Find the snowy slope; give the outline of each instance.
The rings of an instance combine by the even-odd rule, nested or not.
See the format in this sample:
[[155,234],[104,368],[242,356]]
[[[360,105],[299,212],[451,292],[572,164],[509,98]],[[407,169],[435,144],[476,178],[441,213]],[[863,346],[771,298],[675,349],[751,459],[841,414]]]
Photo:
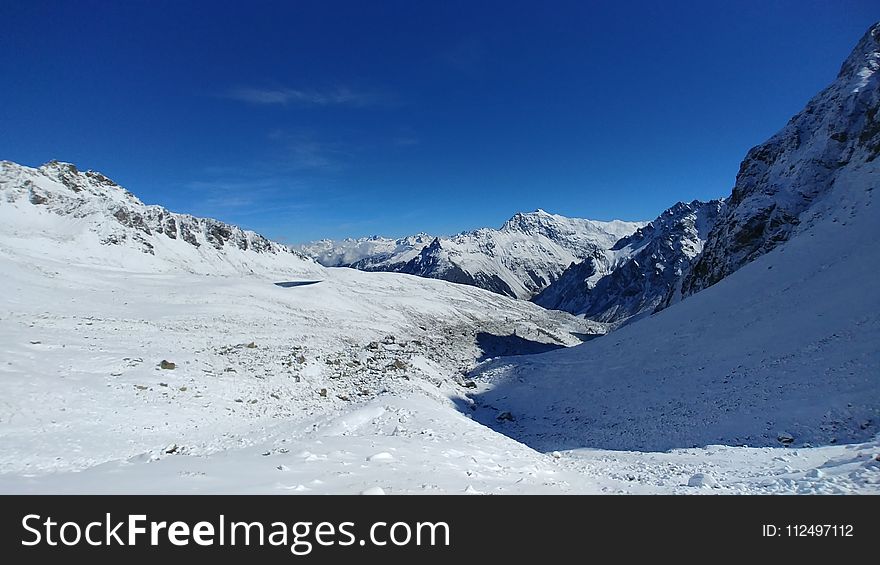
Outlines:
[[[355,494],[378,487],[387,493],[505,494],[510,493],[667,493],[880,492],[880,442],[806,450],[711,447],[652,454],[582,450],[543,454],[474,421],[465,393],[474,389],[462,373],[483,355],[478,335],[521,336],[528,341],[570,339],[571,332],[588,331],[581,320],[474,288],[403,275],[329,268],[322,283],[282,289],[263,277],[203,276],[181,273],[142,274],[65,263],[64,258],[17,256],[0,257],[4,288],[0,300],[0,493],[194,493]],[[716,487],[688,487],[696,474],[716,478]],[[163,358],[177,364],[172,371],[157,367]]]
[[708,202],[694,201],[688,203],[680,202],[667,210],[652,222],[619,241],[606,253],[608,268],[591,259],[572,265],[552,284],[532,300],[536,303],[547,308],[564,310],[598,321],[619,324],[636,316],[649,314],[666,300],[667,296],[680,286],[683,278],[701,252],[709,231],[717,217],[721,202],[717,200]]
[[3,244],[0,253],[16,250],[35,255],[63,255],[70,262],[146,272],[173,272],[182,271],[205,274],[273,274],[280,277],[321,277],[324,269],[305,256],[259,235],[216,220],[173,213],[160,206],[147,206],[129,192],[101,174],[93,171],[81,172],[72,164],[53,161],[35,169],[3,160],[0,164],[0,234]]
[[527,299],[532,297],[553,282],[571,264],[594,256],[601,269],[607,265],[604,252],[615,244],[619,239],[632,233],[645,223],[616,221],[605,222],[565,217],[539,210],[529,213],[517,213],[498,230],[485,228],[448,237],[430,238],[422,234],[396,240],[375,237],[337,242],[322,240],[297,248],[326,266],[350,266],[361,270],[399,272],[475,286],[508,296]]
[[[799,127],[799,148],[785,150],[786,162],[770,159],[769,174],[748,182],[749,195],[741,191],[761,150],[751,150],[729,205],[710,236],[702,266],[726,266],[717,271],[696,267],[694,280],[710,281],[727,273],[710,287],[646,319],[578,347],[519,360],[490,363],[478,372],[486,388],[478,396],[480,418],[510,435],[542,450],[589,446],[616,449],[661,450],[714,443],[757,446],[847,443],[867,440],[877,435],[880,416],[880,250],[875,242],[880,215],[875,189],[880,185],[877,130],[869,127],[877,113],[880,81],[875,73],[880,28],[877,24],[860,43],[838,80],[764,147],[773,147]],[[829,124],[855,138],[844,159],[828,169],[820,159],[836,140],[829,138]],[[743,234],[739,216],[748,224],[779,228],[780,238],[759,230],[763,254],[742,254],[755,243],[732,234]],[[787,217],[806,206],[794,224],[760,223],[767,210],[788,210]],[[495,422],[497,411],[510,411],[514,421]],[[834,103],[817,104],[831,93]]]
[[483,406],[481,419],[493,425],[498,411],[510,411],[516,420],[498,425],[504,432],[541,450],[581,447],[652,450],[711,444],[778,446],[780,434],[791,434],[796,445],[862,441],[874,437],[880,424],[880,280],[880,252],[873,238],[880,220],[872,189],[877,183],[876,163],[839,177],[834,191],[828,194],[828,215],[803,228],[788,242],[703,291],[655,315],[570,350],[549,353],[513,362],[500,362],[484,367],[479,376],[492,387],[475,398]]

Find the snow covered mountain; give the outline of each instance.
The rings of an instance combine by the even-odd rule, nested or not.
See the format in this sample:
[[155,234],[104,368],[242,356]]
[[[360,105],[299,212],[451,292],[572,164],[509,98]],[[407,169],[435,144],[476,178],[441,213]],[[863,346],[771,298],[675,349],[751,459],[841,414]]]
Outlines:
[[[811,220],[814,206],[835,190],[837,183],[849,178],[853,170],[864,168],[874,161],[880,152],[880,116],[878,112],[877,72],[880,67],[880,27],[875,25],[864,36],[843,64],[835,81],[808,102],[805,109],[791,119],[788,124],[768,141],[751,149],[742,163],[733,190],[709,236],[703,253],[684,282],[682,292],[686,296],[707,288],[761,255],[775,248],[792,236],[800,225]],[[867,178],[870,187],[876,186],[878,180]],[[844,226],[847,220],[842,216],[837,219]]]
[[[384,266],[404,263],[417,255],[419,251],[433,241],[434,237],[423,233],[396,239],[386,238],[376,235],[365,238],[348,238],[341,240],[324,239],[293,247],[326,267],[348,267],[353,266],[362,270],[395,270]],[[370,268],[374,264],[377,268]]]
[[621,238],[632,233],[645,223],[616,221],[605,222],[564,217],[539,210],[531,213],[517,213],[498,230],[485,228],[448,237],[430,238],[424,234],[396,240],[375,237],[341,242],[319,241],[297,248],[326,266],[350,266],[361,270],[399,272],[475,286],[511,297],[528,299],[552,283],[571,263],[593,258],[604,268],[605,252]]
[[98,172],[79,171],[73,164],[51,161],[38,168],[31,168],[3,160],[0,164],[0,233],[6,250],[18,248],[39,254],[51,253],[47,246],[63,248],[70,261],[148,272],[183,271],[204,274],[275,274],[279,276],[320,276],[324,268],[302,254],[255,233],[212,219],[174,213],[160,206],[146,205],[129,192]]
[[[880,72],[880,22],[870,29],[844,64],[839,76],[769,141],[748,152],[732,194],[712,228],[703,253],[686,282],[685,298],[652,316],[577,347],[533,357],[488,363],[475,375],[482,390],[474,396],[479,420],[540,450],[580,447],[657,450],[715,444],[767,446],[855,443],[877,437],[880,412],[880,247],[875,243],[880,214],[876,188],[880,185]],[[865,453],[857,476],[880,482],[880,465]]]
[[721,201],[716,200],[709,202],[693,201],[689,203],[681,202],[670,208],[649,224],[617,242],[600,261],[593,257],[570,266],[558,279],[532,300],[536,303],[547,308],[563,310],[601,322],[620,323],[639,315],[652,313],[681,282],[693,262],[700,254],[707,236],[719,212]]

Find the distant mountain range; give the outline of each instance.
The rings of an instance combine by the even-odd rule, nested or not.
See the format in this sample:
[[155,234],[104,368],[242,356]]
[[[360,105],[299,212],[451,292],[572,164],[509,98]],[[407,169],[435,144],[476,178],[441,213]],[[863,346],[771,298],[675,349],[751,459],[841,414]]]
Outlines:
[[570,264],[592,259],[601,268],[607,268],[606,252],[621,238],[644,226],[644,222],[604,221],[570,218],[538,210],[528,213],[518,213],[504,223],[500,229],[484,228],[448,237],[436,237],[420,234],[396,240],[377,237],[336,241],[324,240],[296,247],[325,266],[345,266],[363,270],[399,272],[477,286],[500,294],[523,299],[530,299],[556,281]]

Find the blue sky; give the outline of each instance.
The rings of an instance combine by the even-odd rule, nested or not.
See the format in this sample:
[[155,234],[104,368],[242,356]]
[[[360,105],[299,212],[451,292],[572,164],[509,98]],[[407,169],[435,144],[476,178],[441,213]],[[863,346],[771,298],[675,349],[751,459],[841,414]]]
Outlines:
[[836,75],[842,61],[880,12],[872,1],[545,2],[490,1],[311,2],[42,2],[6,2],[0,44],[0,157],[34,166],[54,158],[103,172],[148,202],[236,223],[286,242],[377,234],[397,236],[420,231],[442,234],[501,223],[515,212],[541,208],[565,215],[603,219],[650,219],[678,200],[727,196],[745,151],[770,136]]

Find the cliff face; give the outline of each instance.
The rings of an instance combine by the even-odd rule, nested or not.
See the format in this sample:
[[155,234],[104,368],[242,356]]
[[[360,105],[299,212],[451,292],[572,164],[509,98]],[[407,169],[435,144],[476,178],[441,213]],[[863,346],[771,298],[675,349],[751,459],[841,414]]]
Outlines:
[[771,250],[789,238],[813,204],[831,191],[841,174],[874,161],[880,152],[880,91],[877,72],[880,67],[880,22],[871,27],[844,63],[835,81],[811,100],[803,111],[793,117],[784,128],[766,142],[751,149],[742,163],[732,192],[707,240],[703,253],[683,282],[682,295],[687,296],[714,284],[757,257]]

